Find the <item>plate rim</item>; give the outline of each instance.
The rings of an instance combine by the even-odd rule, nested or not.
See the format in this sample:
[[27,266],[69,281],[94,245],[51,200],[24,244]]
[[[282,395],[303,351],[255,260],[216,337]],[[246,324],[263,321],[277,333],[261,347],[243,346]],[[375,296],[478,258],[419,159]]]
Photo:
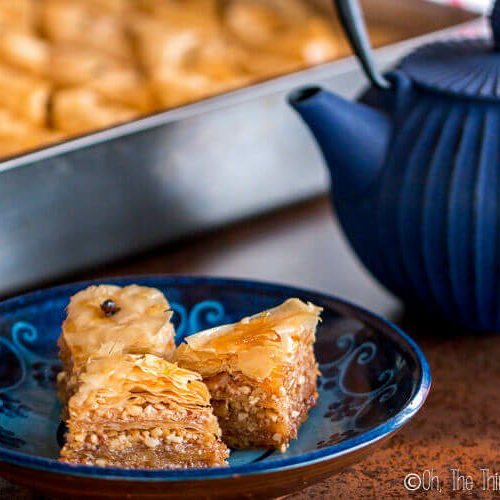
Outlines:
[[428,362],[420,348],[412,338],[392,322],[358,304],[331,294],[309,289],[269,281],[184,274],[135,274],[124,276],[117,276],[79,281],[43,288],[0,301],[0,315],[23,300],[27,302],[47,294],[58,295],[70,289],[88,286],[92,284],[145,284],[152,281],[162,282],[162,286],[181,284],[209,283],[216,285],[229,285],[239,288],[259,288],[293,296],[313,296],[332,301],[354,313],[357,318],[385,334],[404,341],[412,353],[420,370],[420,377],[413,395],[406,405],[393,416],[374,428],[357,436],[325,448],[293,457],[277,459],[270,462],[258,462],[229,467],[217,467],[202,469],[170,470],[161,470],[106,468],[87,465],[74,465],[62,463],[54,459],[30,455],[21,452],[0,447],[0,461],[17,466],[71,476],[92,478],[101,480],[139,482],[168,482],[194,480],[226,479],[244,475],[263,474],[304,467],[331,460],[370,446],[400,430],[422,407],[429,393],[431,384],[431,374]]

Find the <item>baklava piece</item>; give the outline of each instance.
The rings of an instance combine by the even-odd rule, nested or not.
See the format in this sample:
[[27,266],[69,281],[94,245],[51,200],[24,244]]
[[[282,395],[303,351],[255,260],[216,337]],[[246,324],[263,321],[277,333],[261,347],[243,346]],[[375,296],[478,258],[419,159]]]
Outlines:
[[136,354],[153,354],[166,359],[172,358],[175,348],[174,338],[175,334],[174,327],[170,320],[173,314],[164,295],[158,289],[134,285],[123,287],[112,285],[99,285],[86,288],[73,296],[67,309],[67,317],[62,326],[62,332],[58,342],[60,349],[59,356],[63,365],[63,370],[58,376],[59,397],[64,406],[73,391],[68,388],[68,381],[102,346],[111,346],[114,351]]
[[296,438],[299,427],[307,418],[308,412],[317,402],[317,380],[318,370],[313,349],[316,327],[320,317],[321,308],[302,302],[298,299],[290,299],[278,307],[244,319],[237,323],[214,328],[191,336],[177,349],[176,360],[181,367],[199,372],[210,391],[215,414],[219,420],[225,443],[232,448],[275,448],[284,452],[292,439]]
[[107,357],[91,359],[77,378],[77,390],[68,402],[69,413],[67,442],[61,451],[60,460],[68,463],[127,468],[166,469],[201,468],[226,465],[229,450],[221,439],[221,431],[210,405],[210,394],[199,374],[183,369],[154,355],[137,355],[118,353],[112,353]]

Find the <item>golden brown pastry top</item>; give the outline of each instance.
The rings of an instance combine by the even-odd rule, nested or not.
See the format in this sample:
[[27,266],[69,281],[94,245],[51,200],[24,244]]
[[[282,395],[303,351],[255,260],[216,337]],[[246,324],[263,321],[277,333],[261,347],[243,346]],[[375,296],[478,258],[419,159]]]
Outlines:
[[300,346],[314,341],[316,328],[322,309],[310,303],[305,303],[293,297],[277,307],[243,319],[239,322],[210,329],[188,337],[177,350],[175,359],[180,365],[200,373],[204,377],[210,377],[224,371],[231,372],[240,372],[253,379],[261,380],[267,377],[278,367],[289,360]]
[[71,398],[69,402],[69,409],[72,417],[94,409],[124,407],[128,404],[135,404],[138,400],[149,403],[165,403],[194,408],[210,406],[210,395],[199,374],[180,368],[176,365],[156,356],[150,354],[138,355],[112,352],[99,358],[90,359],[85,368],[78,377],[78,390]]
[[172,357],[175,348],[174,339],[175,332],[170,320],[173,314],[167,301],[162,293],[157,289],[134,285],[123,287],[112,285],[99,285],[86,288],[73,296],[67,309],[67,317],[63,324],[60,342],[63,361],[70,362],[73,367],[81,365],[103,345],[113,345],[115,350],[130,353],[151,353],[168,359]]

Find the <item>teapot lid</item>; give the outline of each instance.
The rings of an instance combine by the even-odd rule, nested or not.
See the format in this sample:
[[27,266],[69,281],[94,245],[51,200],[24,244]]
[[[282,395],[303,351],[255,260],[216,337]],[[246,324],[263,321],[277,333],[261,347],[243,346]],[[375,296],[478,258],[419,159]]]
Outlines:
[[435,42],[421,47],[412,52],[401,61],[400,67],[413,81],[427,88],[474,98],[500,99],[500,0],[496,2],[490,17],[493,36],[493,40],[483,39],[454,39]]

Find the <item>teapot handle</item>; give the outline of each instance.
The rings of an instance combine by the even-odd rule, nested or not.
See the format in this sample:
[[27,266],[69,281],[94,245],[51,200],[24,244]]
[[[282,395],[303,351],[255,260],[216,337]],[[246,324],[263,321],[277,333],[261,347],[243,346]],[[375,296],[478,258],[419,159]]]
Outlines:
[[363,68],[367,76],[375,87],[382,89],[387,89],[391,87],[390,82],[379,72],[374,63],[373,58],[372,51],[362,13],[357,0],[334,0],[334,4],[351,45]]

